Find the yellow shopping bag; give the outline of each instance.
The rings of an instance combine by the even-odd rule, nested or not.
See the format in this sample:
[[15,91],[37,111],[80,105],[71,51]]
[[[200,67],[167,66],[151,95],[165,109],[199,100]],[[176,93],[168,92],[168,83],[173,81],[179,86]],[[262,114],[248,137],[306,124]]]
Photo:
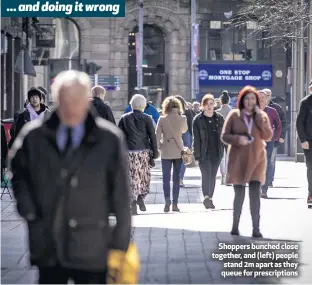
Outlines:
[[126,253],[118,250],[111,250],[108,255],[108,269],[107,284],[137,284],[138,280],[140,267],[140,263],[138,251],[134,243],[131,242]]

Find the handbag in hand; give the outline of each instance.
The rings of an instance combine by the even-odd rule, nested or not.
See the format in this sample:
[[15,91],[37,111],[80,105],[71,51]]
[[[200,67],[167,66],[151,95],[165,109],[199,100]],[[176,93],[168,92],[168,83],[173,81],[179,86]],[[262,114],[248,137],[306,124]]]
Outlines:
[[[181,148],[181,154],[183,163],[187,166],[188,165],[192,163],[193,159],[193,154],[191,150],[187,147],[184,146],[182,150]],[[180,149],[179,139],[178,139],[173,131],[173,130],[171,125],[168,119],[168,123],[169,127],[170,128],[177,145]]]

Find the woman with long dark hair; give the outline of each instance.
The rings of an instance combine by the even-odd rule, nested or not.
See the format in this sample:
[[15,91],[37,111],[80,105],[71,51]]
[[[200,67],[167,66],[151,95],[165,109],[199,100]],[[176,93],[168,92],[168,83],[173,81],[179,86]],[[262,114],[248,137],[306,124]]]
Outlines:
[[267,159],[266,154],[266,141],[270,140],[273,134],[269,119],[266,113],[260,109],[260,102],[259,95],[256,89],[250,86],[247,86],[240,91],[237,103],[238,109],[231,111],[227,118],[223,129],[221,138],[225,144],[229,144],[228,155],[228,167],[227,182],[234,185],[235,196],[234,201],[233,223],[231,235],[239,235],[239,222],[245,195],[246,184],[249,183],[249,190],[250,208],[252,220],[253,230],[252,236],[256,238],[261,238],[260,225],[260,193],[261,185],[265,183]]

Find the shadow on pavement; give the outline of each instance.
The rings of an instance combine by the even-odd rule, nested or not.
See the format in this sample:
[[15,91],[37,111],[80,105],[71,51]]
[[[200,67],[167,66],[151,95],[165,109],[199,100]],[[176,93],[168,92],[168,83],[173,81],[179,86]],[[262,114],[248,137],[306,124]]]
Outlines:
[[303,198],[299,198],[285,197],[269,197],[265,199],[268,200],[303,200]]
[[[297,272],[301,265],[298,260],[289,259],[288,261],[298,265],[297,269],[282,268],[287,258],[299,252],[296,250],[280,250],[285,244],[289,247],[298,245],[298,241],[291,240],[265,239],[254,239],[246,236],[232,237],[228,232],[213,232],[195,231],[180,229],[158,228],[144,228],[138,227],[134,229],[133,238],[139,250],[141,262],[140,280],[140,284],[239,284],[279,284],[284,283],[282,277],[276,277],[276,274],[291,275],[290,271]],[[287,279],[287,283],[300,283],[300,279],[293,277],[283,277]],[[267,252],[275,257],[279,254],[289,254],[286,259],[279,255],[279,260],[273,260],[268,256]],[[280,247],[276,249],[262,249],[258,247],[269,246]],[[273,277],[262,277],[269,274],[275,275]],[[233,276],[239,274],[243,274],[251,276]],[[230,263],[236,267],[226,267]],[[262,267],[267,265],[271,267]]]

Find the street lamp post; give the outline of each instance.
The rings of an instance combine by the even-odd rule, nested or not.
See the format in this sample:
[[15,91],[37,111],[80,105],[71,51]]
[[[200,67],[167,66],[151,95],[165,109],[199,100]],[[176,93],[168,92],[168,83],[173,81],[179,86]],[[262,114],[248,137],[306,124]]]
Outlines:
[[139,91],[143,86],[143,70],[142,66],[143,62],[143,0],[139,0],[139,42],[139,49],[137,61],[137,87]]
[[196,82],[197,78],[197,40],[198,30],[197,32],[198,27],[196,24],[196,13],[197,5],[196,0],[192,0],[191,3],[191,94],[192,100],[196,100],[196,93],[197,86]]
[[310,0],[309,3],[310,6],[309,11],[310,16],[309,19],[308,39],[308,52],[307,73],[307,86],[308,84],[312,78],[312,0]]

